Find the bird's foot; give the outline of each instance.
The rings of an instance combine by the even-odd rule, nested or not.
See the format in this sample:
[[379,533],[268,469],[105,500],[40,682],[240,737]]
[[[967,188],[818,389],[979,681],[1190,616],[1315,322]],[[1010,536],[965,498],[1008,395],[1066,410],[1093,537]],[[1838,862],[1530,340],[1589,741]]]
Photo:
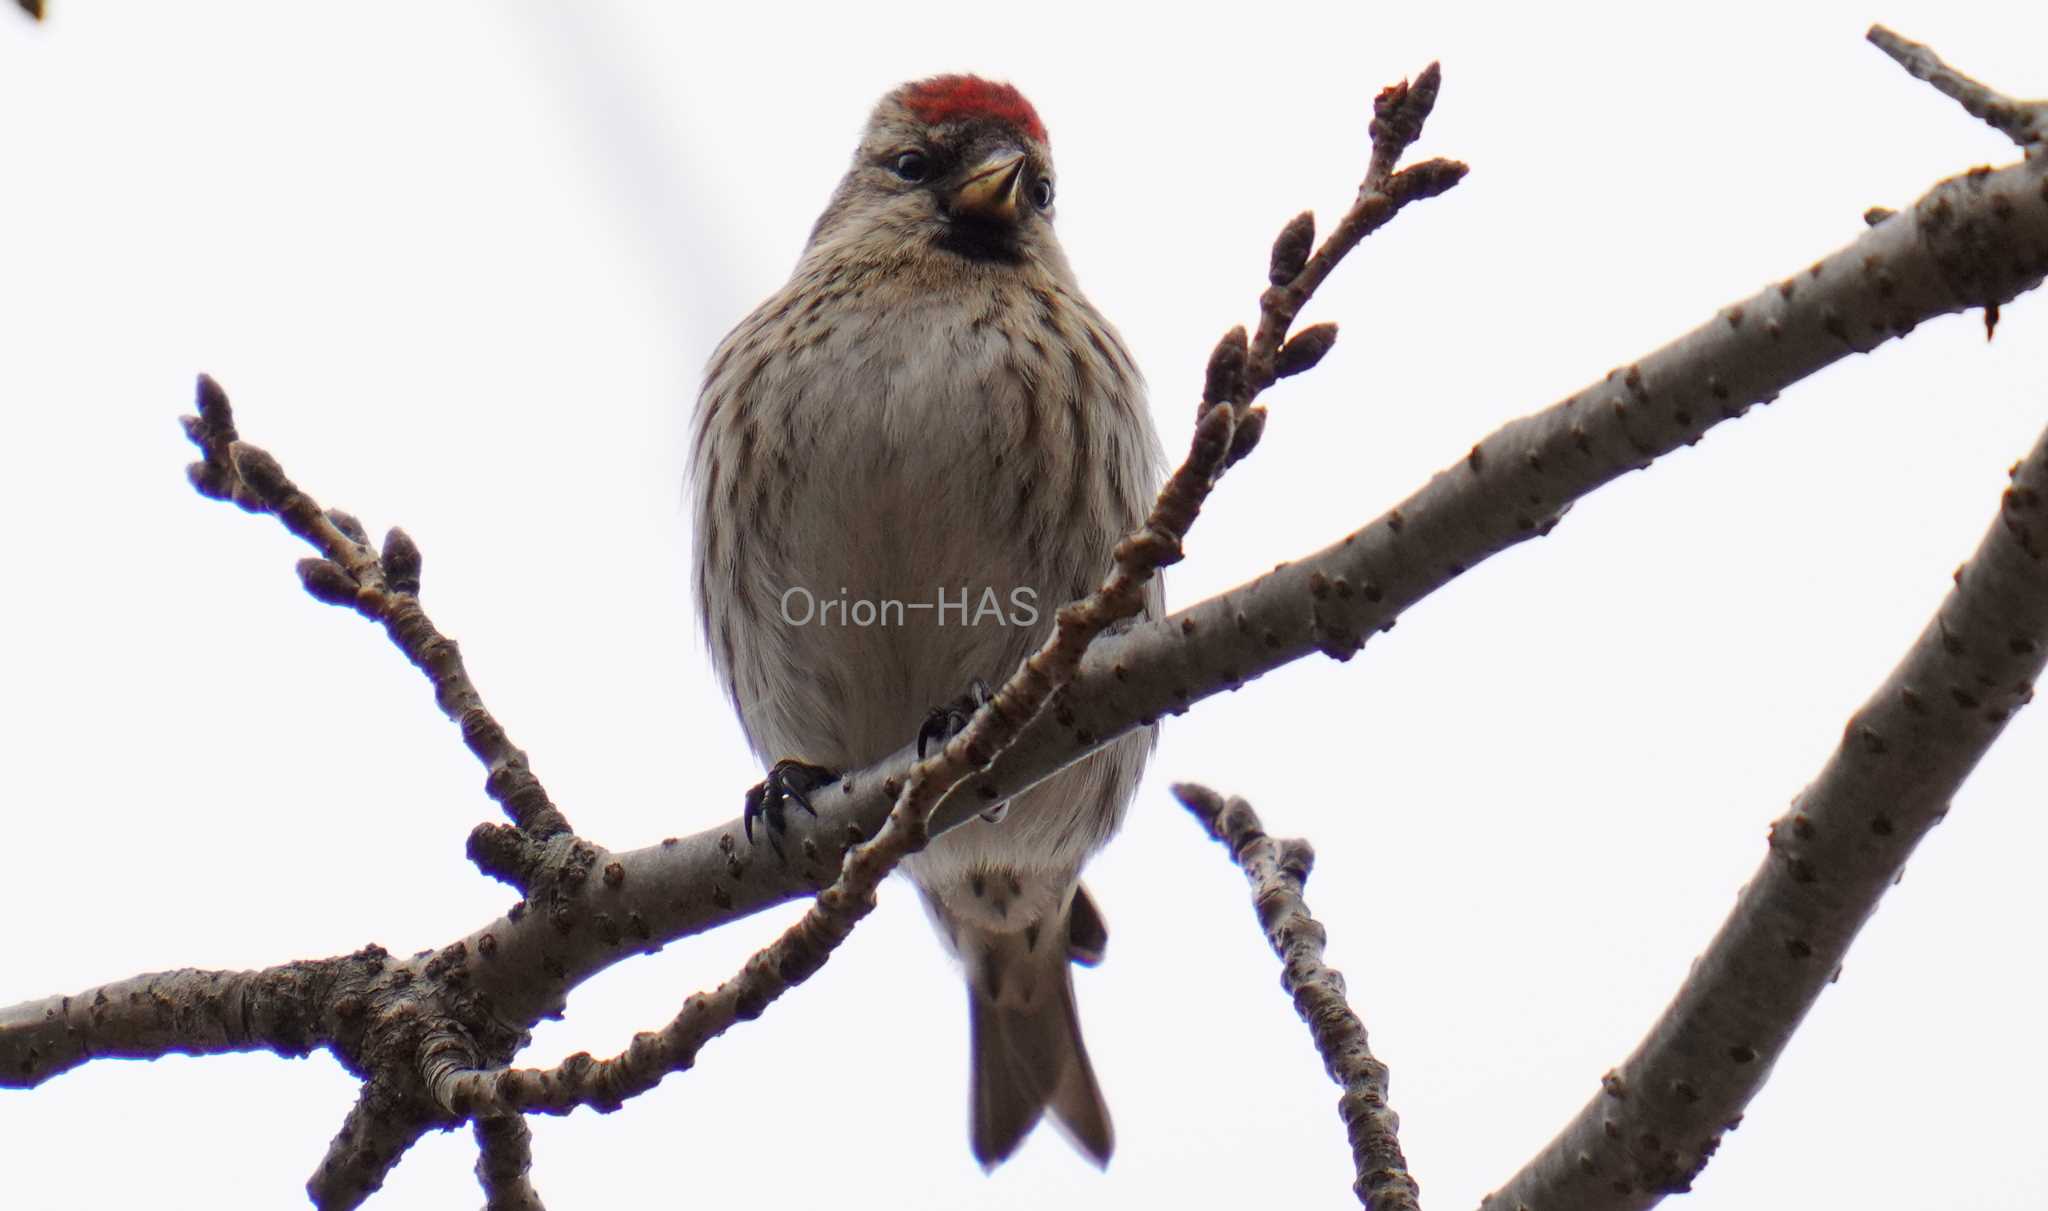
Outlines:
[[[972,681],[968,690],[952,702],[932,709],[919,732],[917,740],[918,758],[922,760],[931,744],[942,745],[963,731],[976,712],[992,700],[992,694],[986,682],[978,677]],[[981,812],[981,818],[990,822],[998,822],[1007,814],[1008,805],[1007,801]]]
[[779,837],[786,829],[785,808],[792,801],[815,818],[817,813],[809,800],[810,793],[839,779],[839,772],[791,758],[785,758],[776,762],[765,779],[747,792],[743,813],[743,828],[748,841],[752,844],[754,823],[757,818],[765,820],[767,837],[779,856],[783,853]]
[[992,699],[992,694],[986,682],[977,676],[961,696],[948,703],[932,708],[917,735],[917,753],[920,760],[925,758],[929,746],[942,745],[963,731],[975,713]]

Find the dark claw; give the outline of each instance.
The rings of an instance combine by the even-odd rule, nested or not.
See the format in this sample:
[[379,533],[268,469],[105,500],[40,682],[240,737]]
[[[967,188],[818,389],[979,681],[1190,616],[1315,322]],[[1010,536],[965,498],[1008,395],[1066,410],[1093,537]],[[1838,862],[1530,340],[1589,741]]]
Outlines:
[[917,753],[919,760],[924,760],[929,746],[936,744],[941,746],[965,728],[971,717],[971,711],[964,710],[957,704],[950,704],[931,709],[920,729],[917,738]]
[[952,702],[933,708],[928,715],[917,736],[918,759],[924,759],[928,746],[935,743],[941,745],[963,731],[975,713],[992,699],[992,694],[986,682],[977,676],[972,681],[968,690]]
[[779,835],[786,830],[785,808],[789,802],[794,802],[814,817],[818,814],[809,799],[810,793],[839,779],[839,772],[790,758],[777,761],[765,779],[747,792],[743,812],[743,830],[750,845],[754,841],[753,827],[756,817],[765,819],[769,841],[779,857],[785,857]]

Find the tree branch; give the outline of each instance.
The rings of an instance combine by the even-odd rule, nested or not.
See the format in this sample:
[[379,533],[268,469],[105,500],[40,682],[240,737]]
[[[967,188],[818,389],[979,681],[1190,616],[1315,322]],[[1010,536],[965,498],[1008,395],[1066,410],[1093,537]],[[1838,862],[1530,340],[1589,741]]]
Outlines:
[[1929,84],[1961,105],[1969,114],[1985,122],[2031,153],[2040,147],[2048,133],[2048,101],[2025,102],[2013,99],[1948,66],[1930,47],[1904,38],[1881,24],[1872,26],[1865,37],[1913,76]]
[[[1036,784],[1123,734],[1319,650],[1343,659],[1405,610],[1480,561],[1549,530],[1577,498],[1684,445],[1833,361],[1909,332],[1927,319],[2010,300],[2036,285],[2048,263],[2048,170],[2038,161],[1952,178],[1844,248],[1542,412],[1508,423],[1392,510],[1333,545],[1169,617],[1105,637],[1090,649],[1075,678],[989,767],[941,800],[930,824],[935,835]],[[850,841],[877,833],[915,757],[907,748],[812,795],[820,817],[791,821],[791,862],[764,861],[742,844],[739,819],[692,836],[617,855],[584,842],[545,901],[523,902],[450,948],[461,981],[495,1021],[510,1025],[558,1013],[568,989],[624,958],[828,886]],[[30,1085],[48,1073],[18,1070],[19,1038],[0,1027],[0,1073]]]
[[[1454,186],[1464,168],[1439,160],[1387,177],[1382,137],[1413,141],[1434,91],[1433,69],[1421,106],[1375,133],[1374,187],[1364,188],[1335,233],[1310,257],[1311,224],[1297,219],[1278,242],[1257,343],[1236,328],[1217,345],[1188,458],[1164,486],[1145,525],[1118,546],[1112,575],[1090,598],[1060,610],[1054,635],[940,753],[884,787],[896,804],[875,840],[855,845],[805,918],[711,994],[692,997],[664,1031],[639,1035],[627,1052],[601,1063],[581,1054],[550,1070],[508,1070],[503,1065],[527,1039],[522,1028],[558,1005],[561,990],[581,975],[544,948],[514,979],[528,995],[515,1009],[496,998],[468,965],[472,953],[487,968],[506,949],[491,929],[409,963],[386,964],[379,950],[341,993],[310,999],[300,1010],[323,1020],[322,1039],[365,1081],[363,1094],[307,1188],[319,1206],[356,1206],[424,1130],[499,1111],[611,1108],[691,1062],[703,1044],[816,971],[875,903],[875,887],[901,859],[927,844],[932,806],[1002,752],[1072,678],[1095,638],[1141,611],[1149,579],[1182,556],[1182,540],[1221,473],[1256,446],[1264,417],[1252,404],[1272,380],[1313,367],[1334,341],[1334,327],[1320,326],[1283,345],[1292,316],[1351,247],[1411,202]],[[436,687],[437,698],[493,774],[489,787],[521,827],[480,827],[470,841],[479,865],[529,892],[501,923],[507,937],[534,939],[542,917],[557,941],[585,924],[605,951],[652,934],[640,915],[578,914],[571,902],[603,862],[599,886],[618,891],[628,880],[624,864],[572,834],[477,695],[454,647],[417,606],[421,556],[409,538],[394,528],[379,554],[353,516],[320,509],[269,454],[240,440],[225,393],[204,377],[186,431],[203,454],[189,476],[201,493],[276,516],[321,553],[298,566],[311,595],[376,620]],[[521,1134],[479,1128],[479,1177],[489,1185],[504,1175],[503,1197],[524,1200],[528,1142]],[[718,843],[729,864],[739,865],[738,847],[727,833]],[[525,775],[508,789],[503,773]]]
[[385,1178],[415,1143],[432,1127],[443,1126],[417,1098],[381,1079],[367,1080],[322,1161],[306,1185],[307,1196],[319,1211],[346,1211],[360,1205],[381,1188]]
[[531,1164],[531,1133],[523,1116],[478,1117],[472,1125],[479,1152],[476,1173],[487,1200],[485,1211],[545,1211],[544,1203],[529,1179]]
[[267,1050],[288,1057],[302,1057],[328,1039],[317,1018],[308,1018],[308,1007],[327,1003],[337,975],[335,959],[288,964],[267,970],[234,972],[190,969],[141,975],[67,996],[57,996],[0,1008],[0,1087],[30,1087],[87,1061],[102,1058],[154,1058],[168,1054],[205,1055]]
[[702,1046],[739,1020],[755,1018],[782,994],[820,969],[857,923],[873,911],[879,884],[901,861],[929,844],[932,809],[943,796],[988,766],[1073,678],[1091,644],[1111,627],[1141,613],[1147,586],[1159,570],[1183,558],[1183,541],[1220,476],[1255,447],[1261,428],[1245,425],[1262,384],[1245,382],[1245,333],[1236,328],[1220,341],[1210,361],[1210,387],[1185,459],[1162,487],[1145,522],[1116,546],[1111,574],[1091,596],[1059,609],[1053,634],[936,754],[913,765],[899,793],[879,834],[849,851],[833,884],[821,893],[805,916],[710,994],[692,996],[664,1030],[637,1036],[629,1050],[600,1062],[581,1052],[549,1070],[485,1068],[447,1033],[421,1068],[437,1102],[452,1113],[568,1112],[582,1105],[608,1110],[655,1086],[664,1075],[691,1066]]
[[1808,1009],[1837,974],[1845,951],[1920,840],[1946,815],[1953,795],[2017,709],[2032,699],[2034,683],[2048,661],[2048,545],[2048,432],[2014,468],[1998,514],[1946,599],[1905,658],[1850,721],[1834,757],[1770,829],[1766,857],[1674,999],[1632,1055],[1602,1079],[1602,1089],[1556,1139],[1483,1205],[1501,1208],[1640,1209],[1688,1188],[1759,1087]]
[[[567,989],[626,956],[740,917],[830,883],[850,845],[876,833],[914,764],[908,746],[876,773],[850,776],[836,793],[851,799],[862,786],[880,810],[856,815],[841,811],[829,829],[799,821],[791,825],[799,840],[792,863],[766,862],[738,842],[740,823],[617,856],[577,837],[547,847],[548,875],[512,911],[443,951],[435,960],[459,965],[450,977],[475,994],[484,1013],[507,1030],[558,1013]],[[275,515],[323,553],[300,572],[311,593],[384,623],[417,666],[447,670],[436,682],[438,698],[460,697],[466,740],[480,733],[503,737],[463,673],[454,643],[439,634],[417,606],[417,549],[396,530],[381,558],[366,542],[360,525],[343,513],[322,513],[267,453],[240,441],[226,396],[211,379],[201,378],[196,416],[186,419],[187,432],[206,456],[189,471],[201,493]],[[1365,191],[1321,250],[1308,257],[1312,235],[1298,220],[1281,234],[1274,276],[1290,283],[1297,308],[1349,250],[1409,202],[1440,193],[1462,175],[1462,166],[1434,160],[1397,175],[1397,199]],[[1198,428],[1197,441],[1227,440],[1226,466],[1255,445],[1264,413],[1253,402],[1272,378],[1251,374],[1251,352],[1242,329],[1226,335],[1211,362],[1204,413],[1228,402],[1229,428]],[[503,845],[509,856],[484,864],[498,868],[529,860],[531,848],[485,825],[472,835],[472,853]],[[1177,537],[1193,519],[1186,488],[1170,490],[1154,524]],[[1334,334],[1319,325],[1282,344],[1284,328],[1262,346],[1273,359],[1310,338],[1326,350]],[[940,813],[934,831],[962,824],[970,812]],[[1062,695],[1055,698],[1051,722],[1065,727]],[[1284,273],[1278,266],[1297,243],[1296,265]],[[1420,119],[1411,112],[1401,135],[1411,139]],[[417,622],[394,629],[388,619],[401,613]],[[1269,290],[1261,330],[1272,327]],[[1297,353],[1292,374],[1314,364]],[[440,690],[445,681],[462,687],[457,695]],[[507,743],[495,752],[524,756]],[[814,793],[814,802],[834,795],[829,789]],[[398,571],[385,567],[401,551]],[[1075,751],[1075,761],[1099,744]],[[49,1073],[23,1077],[31,1085]]]
[[[1312,212],[1304,212],[1283,232],[1272,253],[1271,288],[1262,295],[1260,325],[1251,346],[1247,379],[1257,393],[1276,380],[1315,365],[1334,339],[1334,325],[1319,325],[1300,333],[1294,341],[1308,340],[1308,346],[1281,345],[1301,309],[1332,271],[1364,238],[1386,224],[1410,202],[1440,195],[1456,185],[1468,172],[1466,164],[1435,158],[1396,173],[1392,169],[1401,154],[1419,137],[1442,83],[1439,65],[1433,62],[1411,84],[1406,81],[1383,90],[1375,102],[1375,117],[1370,127],[1373,148],[1369,168],[1353,205],[1315,254],[1304,262],[1295,258],[1307,250],[1314,228]],[[1299,348],[1295,357],[1288,357],[1287,348]]]
[[[2036,161],[1941,181],[1915,204],[1819,262],[1722,311],[1689,333],[1549,407],[1503,426],[1394,508],[1334,544],[1217,596],[1105,639],[1091,650],[1074,682],[992,767],[943,800],[932,823],[936,832],[973,817],[986,803],[1014,797],[1123,734],[1319,651],[1346,660],[1374,632],[1391,629],[1400,614],[1487,558],[1550,531],[1577,499],[1686,445],[1832,363],[1904,335],[1931,318],[2006,302],[2035,287],[2048,267],[2048,164]],[[811,796],[820,818],[792,823],[792,863],[761,863],[734,849],[739,820],[673,843],[620,855],[628,886],[710,888],[685,902],[628,894],[655,938],[689,935],[805,893],[828,879],[848,828],[870,835],[890,806],[882,785],[903,775],[915,758],[908,748]]]
[[[492,774],[486,785],[521,833],[488,826],[472,841],[490,871],[525,886],[528,896],[498,920],[438,952],[392,963],[368,951],[336,961],[336,986],[298,1001],[310,1045],[328,1045],[367,1085],[310,1189],[323,1206],[354,1206],[422,1130],[451,1125],[478,1105],[448,1084],[445,1103],[426,1097],[423,1075],[496,1072],[524,1043],[526,1026],[559,1010],[568,989],[622,958],[846,879],[823,912],[827,935],[778,952],[790,971],[743,971],[742,987],[767,988],[830,952],[829,931],[861,901],[868,860],[841,862],[851,843],[880,833],[892,810],[935,796],[932,811],[900,814],[899,831],[938,833],[1020,793],[1127,732],[1319,650],[1343,660],[1410,606],[1489,555],[1548,531],[1578,497],[1671,451],[1849,353],[1866,351],[1934,316],[2000,304],[2035,286],[2048,266],[2048,182],[2039,156],[2025,164],[1953,178],[1836,253],[1543,412],[1507,424],[1393,510],[1331,547],[1174,615],[1075,647],[1071,682],[1042,687],[1047,708],[1037,716],[981,714],[942,766],[918,769],[909,749],[812,796],[820,818],[792,823],[792,862],[765,861],[738,842],[739,822],[630,853],[612,854],[574,835],[476,695],[454,647],[418,610],[416,550],[395,530],[380,555],[346,514],[322,513],[265,453],[239,442],[219,388],[202,380],[199,413],[187,426],[206,457],[193,473],[201,490],[277,516],[321,553],[301,570],[309,591],[376,619],[433,681],[440,701]],[[1257,339],[1235,330],[1216,349],[1197,433],[1229,464],[1255,444],[1264,417],[1251,402],[1272,379],[1312,366],[1335,334],[1321,325],[1282,340],[1325,255],[1389,219],[1401,200],[1432,195],[1453,183],[1463,167],[1432,160],[1365,190],[1318,253],[1305,257],[1314,222],[1297,218],[1277,241]],[[45,1052],[40,1045],[64,1035],[41,1003],[0,1012],[0,1081],[31,1086],[91,1054],[78,1041]],[[1374,135],[1398,138],[1434,94],[1433,72],[1386,102]],[[229,1036],[204,1024],[184,1033],[134,1034],[131,1054],[159,1054]],[[204,972],[165,976],[196,1005],[211,1005]],[[1007,748],[991,743],[1013,720],[1021,730]],[[735,1018],[757,1004],[734,995]],[[233,1046],[269,1046],[252,1032]]]
[[[349,608],[383,626],[395,645],[428,677],[442,711],[461,728],[464,742],[487,768],[486,791],[518,828],[520,837],[536,846],[571,831],[519,750],[484,704],[468,674],[456,644],[439,631],[418,603],[422,558],[416,543],[400,528],[388,531],[381,553],[370,544],[360,521],[339,510],[324,511],[286,475],[275,457],[239,439],[226,393],[207,375],[198,380],[195,415],[182,418],[188,437],[202,452],[202,460],[188,466],[188,479],[203,496],[230,501],[247,511],[271,514],[322,555],[299,563],[301,582],[317,600]],[[508,846],[503,837],[472,837],[471,853],[486,872],[524,890],[541,856]]]
[[1371,1053],[1366,1027],[1347,1002],[1344,977],[1322,960],[1327,933],[1311,914],[1302,893],[1316,855],[1307,841],[1298,839],[1278,840],[1266,834],[1257,814],[1242,797],[1224,798],[1205,786],[1181,782],[1173,792],[1215,839],[1224,843],[1252,886],[1254,903],[1270,945],[1283,964],[1283,982],[1331,1077],[1344,1091],[1338,1105],[1350,1140],[1357,1177],[1353,1189],[1361,1205],[1374,1211],[1419,1211],[1419,1188],[1409,1171],[1398,1141],[1398,1117],[1388,1104],[1389,1070]]

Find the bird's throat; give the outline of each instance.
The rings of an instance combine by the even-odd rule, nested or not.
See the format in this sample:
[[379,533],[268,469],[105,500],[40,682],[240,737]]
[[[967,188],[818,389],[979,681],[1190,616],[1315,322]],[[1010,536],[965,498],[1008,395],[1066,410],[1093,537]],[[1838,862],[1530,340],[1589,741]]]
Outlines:
[[1007,264],[1021,264],[1025,258],[1014,225],[961,216],[950,221],[945,231],[935,243],[940,249],[973,261]]

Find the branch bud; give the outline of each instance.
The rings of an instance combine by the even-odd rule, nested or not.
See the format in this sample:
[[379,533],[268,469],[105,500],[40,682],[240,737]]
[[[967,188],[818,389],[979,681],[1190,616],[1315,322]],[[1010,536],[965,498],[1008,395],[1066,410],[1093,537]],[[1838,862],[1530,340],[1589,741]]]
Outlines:
[[1243,326],[1237,326],[1224,335],[1213,351],[1207,367],[1202,403],[1198,411],[1198,420],[1217,404],[1236,402],[1243,394],[1245,373],[1248,359],[1248,336]]
[[1192,437],[1187,461],[1197,467],[1215,469],[1225,465],[1236,424],[1231,412],[1226,406],[1209,406],[1199,417]]
[[1276,380],[1302,373],[1316,366],[1335,344],[1338,330],[1334,323],[1322,323],[1305,328],[1288,340],[1275,358],[1274,375]]
[[1382,90],[1374,102],[1374,116],[1368,132],[1375,145],[1388,144],[1394,153],[1389,162],[1417,138],[1436,101],[1441,82],[1440,63],[1432,62],[1411,82],[1405,81]]
[[538,871],[540,856],[536,847],[515,827],[486,821],[477,825],[468,836],[466,854],[481,872],[524,893]]
[[397,527],[392,527],[385,537],[380,563],[392,591],[415,596],[419,590],[423,558],[419,548],[406,532]]
[[234,436],[231,412],[227,396],[219,384],[208,375],[202,374],[197,379],[195,398],[196,410],[202,422],[220,429],[231,441]]
[[294,488],[278,461],[264,450],[245,442],[236,441],[229,448],[230,459],[237,474],[259,496],[267,501],[274,501],[288,494]]
[[339,509],[331,508],[325,511],[326,519],[347,538],[359,545],[367,545],[367,534],[361,522],[351,514]]
[[1233,434],[1231,446],[1224,461],[1226,467],[1233,465],[1251,453],[1261,438],[1265,425],[1267,413],[1263,406],[1255,406],[1247,411],[1239,420]]
[[201,461],[188,464],[186,471],[188,480],[196,491],[210,499],[227,500],[232,498],[232,490],[220,468],[210,463]]
[[1304,211],[1291,220],[1282,230],[1273,245],[1269,269],[1269,282],[1275,286],[1286,286],[1296,278],[1305,266],[1310,255],[1315,233],[1315,219],[1312,211]]
[[341,566],[325,559],[310,557],[297,562],[297,570],[303,586],[316,599],[326,604],[354,608],[360,586]]
[[1469,166],[1461,162],[1442,158],[1434,158],[1401,170],[1388,185],[1388,192],[1397,195],[1402,202],[1420,200],[1438,196],[1458,184],[1469,173]]

